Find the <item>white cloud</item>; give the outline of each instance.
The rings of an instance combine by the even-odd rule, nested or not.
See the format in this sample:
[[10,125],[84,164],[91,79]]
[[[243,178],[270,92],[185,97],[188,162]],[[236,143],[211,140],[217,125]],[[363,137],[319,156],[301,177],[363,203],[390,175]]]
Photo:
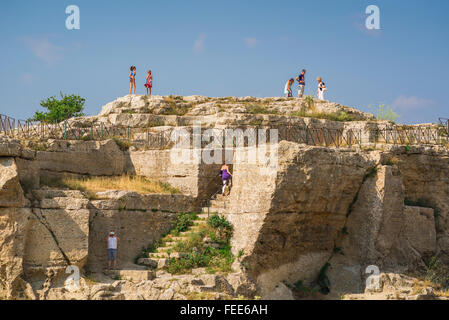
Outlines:
[[53,44],[46,38],[40,38],[40,39],[28,37],[22,38],[23,43],[27,46],[36,57],[42,60],[48,64],[54,64],[60,61],[63,57],[62,52],[63,52],[63,48]]
[[26,73],[25,73],[21,75],[21,80],[24,84],[29,85],[33,83],[33,78],[32,74]]
[[194,53],[198,54],[204,51],[204,45],[206,37],[206,35],[204,34],[200,34],[198,38],[196,39],[194,43],[193,48]]
[[259,41],[255,38],[244,38],[244,41],[247,47],[249,48],[253,48],[257,45]]
[[404,96],[400,96],[393,102],[393,106],[398,108],[405,109],[412,109],[426,107],[433,105],[435,102],[431,100],[428,100],[420,98],[415,96],[409,97]]

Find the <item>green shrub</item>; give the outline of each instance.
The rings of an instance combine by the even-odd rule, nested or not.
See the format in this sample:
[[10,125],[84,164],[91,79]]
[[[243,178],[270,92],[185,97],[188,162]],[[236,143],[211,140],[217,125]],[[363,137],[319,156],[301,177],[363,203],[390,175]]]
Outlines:
[[250,114],[276,114],[278,113],[274,110],[272,110],[268,109],[265,105],[258,103],[254,103],[256,104],[251,104],[246,107],[247,112]]
[[193,225],[193,221],[198,217],[195,213],[181,213],[179,214],[178,214],[176,223],[172,231],[176,234],[183,232],[188,230],[189,227]]
[[132,143],[130,141],[121,139],[122,138],[114,137],[113,138],[113,139],[117,145],[120,149],[120,150],[125,151],[129,150],[129,149],[132,145]]
[[393,109],[391,107],[384,105],[386,104],[383,104],[379,105],[377,110],[377,114],[376,118],[379,120],[383,120],[390,121],[394,122],[399,116],[399,115],[395,113]]
[[308,95],[307,94],[304,98],[306,102],[309,109],[313,110],[315,109],[314,102],[314,98],[312,96]]
[[436,255],[429,260],[427,267],[425,279],[445,289],[449,288],[449,267],[442,263],[440,259]]
[[31,121],[38,121],[50,123],[60,122],[68,119],[74,117],[84,116],[83,110],[84,108],[85,99],[77,95],[66,95],[60,92],[61,99],[59,100],[54,96],[41,101],[40,105],[49,111],[43,112],[36,111],[32,119],[28,119]]
[[164,241],[161,239],[157,241],[148,245],[147,247],[142,247],[141,251],[139,255],[135,257],[134,262],[136,264],[137,264],[139,259],[142,258],[148,258],[149,253],[155,253],[157,252],[157,248],[165,245],[165,241]]
[[301,110],[301,111],[292,113],[292,116],[303,117],[307,117],[311,118],[322,119],[341,122],[347,122],[354,121],[357,119],[352,115],[342,111],[336,114],[335,113],[315,112],[306,112],[305,110]]
[[[174,251],[186,253],[186,256],[179,258],[173,258],[168,261],[167,272],[174,274],[182,274],[187,273],[195,268],[206,267],[208,273],[223,272],[232,272],[231,266],[235,258],[231,251],[230,241],[232,234],[232,225],[224,218],[214,215],[209,218],[208,224],[201,226],[199,232],[193,232],[189,235],[187,240],[178,242],[174,247]],[[198,218],[193,214],[180,214],[178,218],[177,224],[173,230],[186,231],[193,221],[189,220],[192,217]],[[220,244],[219,248],[212,247],[204,243],[203,240],[206,236],[211,238],[213,242]]]
[[214,228],[220,228],[233,230],[231,224],[227,221],[225,217],[221,217],[217,214],[213,214],[215,215],[210,216],[208,222],[209,225]]

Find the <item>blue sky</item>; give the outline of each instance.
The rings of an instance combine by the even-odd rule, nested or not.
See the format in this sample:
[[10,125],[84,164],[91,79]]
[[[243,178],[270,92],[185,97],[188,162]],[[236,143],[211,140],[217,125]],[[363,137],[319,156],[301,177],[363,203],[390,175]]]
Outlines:
[[[368,111],[374,111],[369,106],[384,103],[393,107],[400,117],[398,121],[406,123],[436,122],[438,117],[449,117],[449,94],[447,78],[449,74],[449,0],[396,0],[244,1],[187,0],[157,1],[137,1],[72,0],[30,1],[1,1],[0,8],[0,113],[25,120],[38,110],[40,100],[60,92],[78,94],[86,98],[86,114],[97,114],[104,104],[128,93],[129,87],[128,77],[130,64],[137,65],[137,93],[143,94],[146,69],[152,69],[154,77],[154,94],[167,95],[172,94],[185,95],[200,94],[210,96],[281,96],[286,81],[304,67],[308,70],[306,94],[314,94],[316,89],[316,76],[322,76],[329,89],[327,99]],[[368,5],[376,5],[380,7],[381,29],[369,31],[365,27],[365,10]],[[66,15],[65,8],[73,4],[80,8],[81,29],[68,31],[65,26]]]

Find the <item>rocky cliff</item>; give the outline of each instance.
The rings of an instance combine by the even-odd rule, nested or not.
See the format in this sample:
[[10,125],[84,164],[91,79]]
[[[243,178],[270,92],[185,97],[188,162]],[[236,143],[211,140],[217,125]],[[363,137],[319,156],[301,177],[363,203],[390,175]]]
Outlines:
[[[104,106],[99,116],[70,119],[71,124],[129,127],[134,129],[128,139],[109,137],[94,139],[41,139],[37,137],[0,137],[0,299],[173,299],[251,297],[260,296],[268,299],[329,298],[399,298],[443,298],[431,287],[418,281],[428,274],[431,263],[437,258],[441,271],[449,264],[449,155],[444,144],[372,144],[368,132],[375,127],[386,127],[386,122],[377,122],[373,116],[335,103],[283,98],[251,98],[163,97],[126,96]],[[276,151],[276,162],[233,162],[233,189],[228,197],[212,200],[207,210],[221,213],[232,223],[234,230],[231,242],[234,256],[233,271],[223,274],[208,274],[203,270],[193,270],[192,274],[176,275],[134,264],[142,249],[155,244],[172,229],[179,212],[199,212],[210,197],[219,189],[219,164],[189,163],[174,163],[170,156],[172,145],[145,142],[139,132],[155,132],[189,126],[198,121],[206,128],[249,127],[288,127],[304,125],[332,130],[358,130],[368,133],[354,145],[301,144],[293,134],[282,136],[276,148],[268,147],[269,153]],[[181,194],[140,194],[135,192],[111,190],[91,195],[81,191],[47,186],[49,181],[63,177],[79,178],[117,176],[134,175],[158,179],[180,190]],[[117,277],[102,273],[107,264],[104,239],[111,228],[117,230],[121,238],[118,260],[121,271]],[[66,268],[70,265],[79,267],[82,273],[81,288],[73,292],[65,288]],[[380,273],[379,286],[374,289],[365,286],[374,265]],[[411,289],[405,294],[404,286],[415,286],[425,287],[423,294]],[[238,151],[252,151],[250,146],[232,150],[231,157],[236,160]]]

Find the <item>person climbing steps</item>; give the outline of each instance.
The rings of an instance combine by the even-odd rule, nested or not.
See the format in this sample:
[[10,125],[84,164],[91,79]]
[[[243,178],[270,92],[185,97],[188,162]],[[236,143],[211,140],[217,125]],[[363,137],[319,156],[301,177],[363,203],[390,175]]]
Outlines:
[[223,162],[223,164],[221,168],[221,175],[223,184],[222,191],[222,195],[225,196],[226,187],[227,187],[232,178],[232,174],[230,173],[228,165],[227,166],[226,162]]

